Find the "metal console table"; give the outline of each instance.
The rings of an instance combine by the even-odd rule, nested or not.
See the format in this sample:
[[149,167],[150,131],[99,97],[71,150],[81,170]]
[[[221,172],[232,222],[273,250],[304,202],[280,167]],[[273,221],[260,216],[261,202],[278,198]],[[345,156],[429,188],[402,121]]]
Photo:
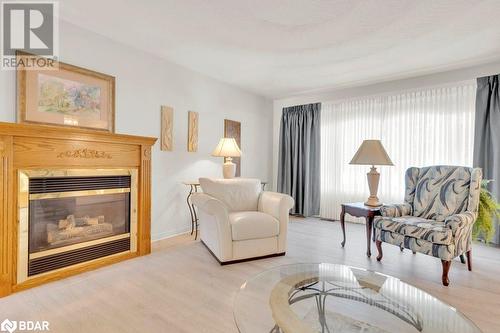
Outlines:
[[195,233],[195,240],[197,239],[198,233],[198,218],[196,210],[190,198],[191,198],[192,194],[198,192],[198,188],[200,187],[200,183],[197,181],[185,181],[187,182],[183,182],[183,184],[190,187],[190,190],[186,200],[189,208],[192,223],[191,234]]

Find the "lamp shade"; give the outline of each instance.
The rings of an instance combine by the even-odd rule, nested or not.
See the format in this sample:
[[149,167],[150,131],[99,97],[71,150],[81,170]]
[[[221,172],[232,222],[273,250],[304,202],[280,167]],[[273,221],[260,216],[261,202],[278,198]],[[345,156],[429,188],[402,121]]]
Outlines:
[[241,156],[241,151],[238,146],[234,138],[221,138],[217,146],[212,153],[212,156],[221,157],[237,157]]
[[349,164],[364,165],[393,165],[393,164],[382,144],[380,140],[364,140]]

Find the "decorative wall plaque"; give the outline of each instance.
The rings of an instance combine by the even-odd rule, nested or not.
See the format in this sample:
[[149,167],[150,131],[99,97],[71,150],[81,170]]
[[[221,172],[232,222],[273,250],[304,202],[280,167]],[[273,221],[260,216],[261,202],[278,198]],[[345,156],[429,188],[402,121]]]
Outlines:
[[189,111],[188,114],[188,152],[196,152],[198,148],[198,114],[197,112]]
[[173,108],[168,106],[161,106],[161,151],[173,151]]

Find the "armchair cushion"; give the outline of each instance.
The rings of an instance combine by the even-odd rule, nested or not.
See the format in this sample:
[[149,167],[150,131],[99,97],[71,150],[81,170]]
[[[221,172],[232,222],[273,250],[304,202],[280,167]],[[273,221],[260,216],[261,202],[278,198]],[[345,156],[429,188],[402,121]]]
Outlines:
[[218,179],[200,178],[199,181],[203,192],[219,200],[225,204],[230,212],[243,211],[257,211],[258,207],[259,197],[262,190],[260,180],[256,179],[237,178],[233,179]]
[[410,216],[403,216],[394,218],[386,217],[378,217],[375,222],[375,228],[404,236],[410,237],[423,240],[437,244],[450,245],[453,241],[453,237],[451,229],[446,226],[445,223],[433,220]]
[[457,252],[457,246],[453,243],[447,245],[443,244],[438,244],[428,241],[416,238],[406,236],[388,231],[377,229],[375,229],[375,233],[376,239],[381,241],[414,251],[439,258],[443,260],[451,260],[463,252]]
[[266,213],[251,211],[246,211],[242,212],[234,212],[229,214],[229,222],[231,226],[232,236],[233,241],[267,238],[277,236],[279,233],[279,222],[272,216]]

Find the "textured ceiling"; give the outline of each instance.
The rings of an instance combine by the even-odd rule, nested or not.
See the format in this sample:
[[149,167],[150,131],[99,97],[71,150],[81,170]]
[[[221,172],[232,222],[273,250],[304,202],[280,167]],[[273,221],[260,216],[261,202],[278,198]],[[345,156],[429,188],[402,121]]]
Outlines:
[[65,0],[59,2],[62,19],[118,41],[143,50],[209,76],[267,97],[282,97],[298,93],[358,85],[431,73],[489,62],[500,59],[500,1],[458,0],[331,0],[327,1],[299,0]]

